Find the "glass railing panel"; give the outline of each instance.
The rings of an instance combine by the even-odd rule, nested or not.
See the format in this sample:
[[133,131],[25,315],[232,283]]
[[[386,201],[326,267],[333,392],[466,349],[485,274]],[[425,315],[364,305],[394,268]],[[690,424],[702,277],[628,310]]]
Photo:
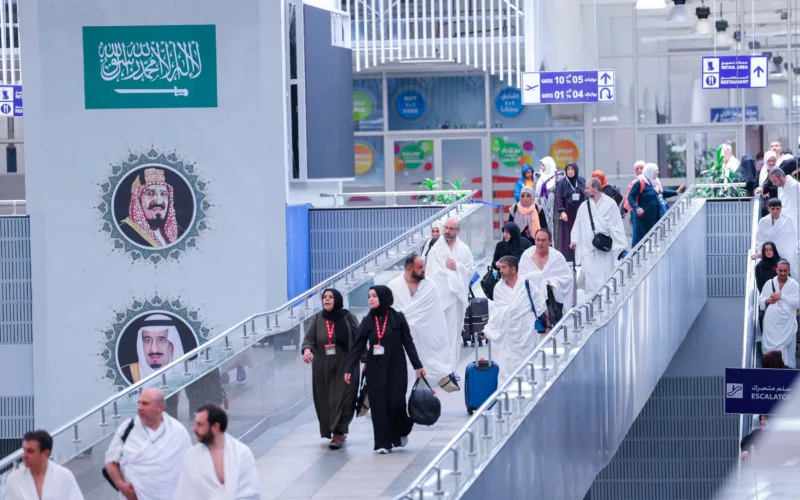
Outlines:
[[[190,405],[193,409],[206,402],[224,403],[219,394],[225,393],[231,417],[231,431],[238,437],[256,436],[284,413],[309,402],[311,393],[310,370],[302,361],[299,349],[308,319],[321,309],[321,293],[326,288],[336,288],[346,295],[356,314],[365,315],[367,289],[376,281],[385,283],[402,272],[402,263],[408,253],[417,252],[430,235],[430,225],[436,218],[461,217],[462,223],[461,238],[475,243],[474,251],[484,254],[491,241],[491,226],[493,207],[463,199],[344,270],[276,310],[251,316],[149,377],[111,398],[54,432],[54,460],[71,468],[90,491],[102,485],[102,480],[95,486],[108,440],[122,420],[135,415],[138,393],[150,387],[161,388],[167,395],[168,411],[191,428]],[[11,468],[20,462],[21,452],[16,452],[0,462],[0,487]],[[236,382],[237,366],[243,366],[247,373],[246,381]],[[229,380],[223,385],[222,374],[228,374]]]

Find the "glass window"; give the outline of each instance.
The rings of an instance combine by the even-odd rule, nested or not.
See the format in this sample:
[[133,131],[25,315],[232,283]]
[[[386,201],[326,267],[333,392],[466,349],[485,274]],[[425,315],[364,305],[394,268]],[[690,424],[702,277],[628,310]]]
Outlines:
[[[466,190],[482,190],[482,170],[483,164],[482,139],[475,138],[473,139],[445,139],[441,140],[442,148],[443,180],[444,188],[456,188]],[[476,198],[481,198],[480,193]]]
[[[395,191],[414,191],[420,189],[422,183],[428,179],[435,180],[434,165],[434,140],[400,140],[393,143],[394,153],[395,185]],[[411,203],[415,198],[398,197],[398,203]]]
[[[533,165],[535,173],[539,171],[539,161],[546,156],[551,156],[555,161],[559,169],[563,170],[567,163],[576,162],[581,167],[586,163],[583,156],[584,140],[584,133],[580,131],[555,131],[551,132],[539,132],[500,134],[492,134],[491,146],[492,162],[492,180],[493,202],[510,206],[514,201],[514,184],[520,179],[522,165]],[[586,176],[585,167],[579,171],[582,176]]]
[[383,119],[382,82],[381,78],[372,78],[370,79],[357,79],[353,81],[353,110],[354,130],[359,131],[382,131],[384,126]]
[[[584,40],[591,40],[591,44],[597,43],[597,53],[601,58],[605,56],[633,55],[634,39],[633,17],[634,13],[634,3],[615,5],[595,5],[591,3],[582,7],[582,27]],[[592,47],[591,53],[586,54],[594,60],[594,47]],[[595,37],[595,23],[601,36]]]
[[510,128],[547,127],[555,125],[566,126],[583,125],[583,106],[570,104],[558,105],[537,105],[523,106],[521,102],[521,94],[519,89],[509,85],[507,80],[502,81],[494,75],[491,79],[490,91],[491,91],[489,104],[491,108],[493,128]]
[[614,102],[597,104],[592,107],[594,115],[593,122],[596,127],[606,126],[633,125],[635,117],[635,104],[636,94],[634,88],[634,81],[635,75],[633,58],[600,58],[599,69],[608,70],[614,70],[616,95]]
[[702,85],[701,60],[697,53],[673,56],[643,57],[638,58],[638,72],[639,84],[638,95],[640,111],[639,123],[647,125],[658,124],[699,124],[712,123],[712,116],[719,121],[719,115],[736,111],[730,108],[741,108],[741,90],[703,90]]
[[389,116],[389,129],[394,130],[468,129],[486,128],[485,81],[482,75],[475,76],[425,77],[393,78],[388,80]]
[[[733,129],[729,130],[719,129],[711,131],[694,133],[694,140],[695,175],[698,180],[703,172],[708,169],[708,161],[712,159],[717,149],[723,144],[730,144],[732,148],[733,157],[739,158],[744,154],[752,154],[747,152],[741,152],[738,147],[737,140],[737,131]],[[752,152],[754,156],[758,152]]]
[[384,140],[383,136],[355,136],[355,179],[351,181],[345,181],[343,184],[343,190],[347,192],[364,191],[364,190],[375,191],[383,191],[385,186],[384,167]]
[[[651,161],[659,166],[659,177],[664,180],[671,179],[676,179],[685,180],[687,176],[687,151],[686,142],[687,138],[685,133],[644,133],[645,157],[647,161]],[[664,182],[671,186],[676,183]]]
[[603,170],[609,182],[623,189],[633,179],[633,166],[637,160],[635,146],[635,134],[633,128],[622,128],[618,129],[595,129],[594,134],[594,161],[593,168]]

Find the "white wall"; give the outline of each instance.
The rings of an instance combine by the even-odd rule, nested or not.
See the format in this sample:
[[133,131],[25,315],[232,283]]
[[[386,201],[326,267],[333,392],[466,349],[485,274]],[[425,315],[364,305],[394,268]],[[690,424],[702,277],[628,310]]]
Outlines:
[[[282,3],[274,0],[242,0],[232,9],[220,9],[219,1],[201,0],[110,2],[100,0],[31,0],[20,3],[25,64],[27,190],[31,219],[34,304],[34,381],[37,426],[52,428],[80,414],[107,397],[113,390],[101,357],[106,332],[115,321],[115,314],[153,297],[180,301],[199,313],[199,318],[211,337],[250,314],[279,305],[286,299],[286,271],[273,263],[285,262],[285,180],[286,148],[284,62]],[[218,104],[215,108],[85,110],[82,26],[181,25],[208,24],[216,25]],[[156,264],[134,259],[103,231],[100,206],[103,182],[108,182],[111,169],[129,155],[151,148],[174,153],[195,165],[197,175],[206,182],[208,227],[196,237],[196,246]]]

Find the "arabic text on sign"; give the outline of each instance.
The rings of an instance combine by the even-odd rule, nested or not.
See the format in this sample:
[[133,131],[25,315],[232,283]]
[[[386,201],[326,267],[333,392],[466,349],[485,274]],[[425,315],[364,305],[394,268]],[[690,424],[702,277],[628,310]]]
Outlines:
[[149,42],[136,42],[124,43],[120,42],[106,43],[100,42],[98,50],[98,54],[100,61],[101,75],[104,81],[138,81],[147,82],[164,81],[171,82],[186,78],[194,79],[200,76],[202,72],[202,62],[199,43],[195,41],[182,42],[170,41],[153,41]]

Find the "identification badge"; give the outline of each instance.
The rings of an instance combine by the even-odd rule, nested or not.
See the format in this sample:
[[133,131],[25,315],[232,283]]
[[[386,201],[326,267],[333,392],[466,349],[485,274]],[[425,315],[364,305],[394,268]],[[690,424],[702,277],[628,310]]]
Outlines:
[[578,193],[573,193],[572,196],[572,200],[575,201],[579,201],[580,199],[580,194]]
[[384,355],[384,346],[377,344],[373,346],[373,355],[375,356],[379,356]]
[[336,354],[336,349],[335,344],[326,344],[325,347],[326,355],[331,356]]

